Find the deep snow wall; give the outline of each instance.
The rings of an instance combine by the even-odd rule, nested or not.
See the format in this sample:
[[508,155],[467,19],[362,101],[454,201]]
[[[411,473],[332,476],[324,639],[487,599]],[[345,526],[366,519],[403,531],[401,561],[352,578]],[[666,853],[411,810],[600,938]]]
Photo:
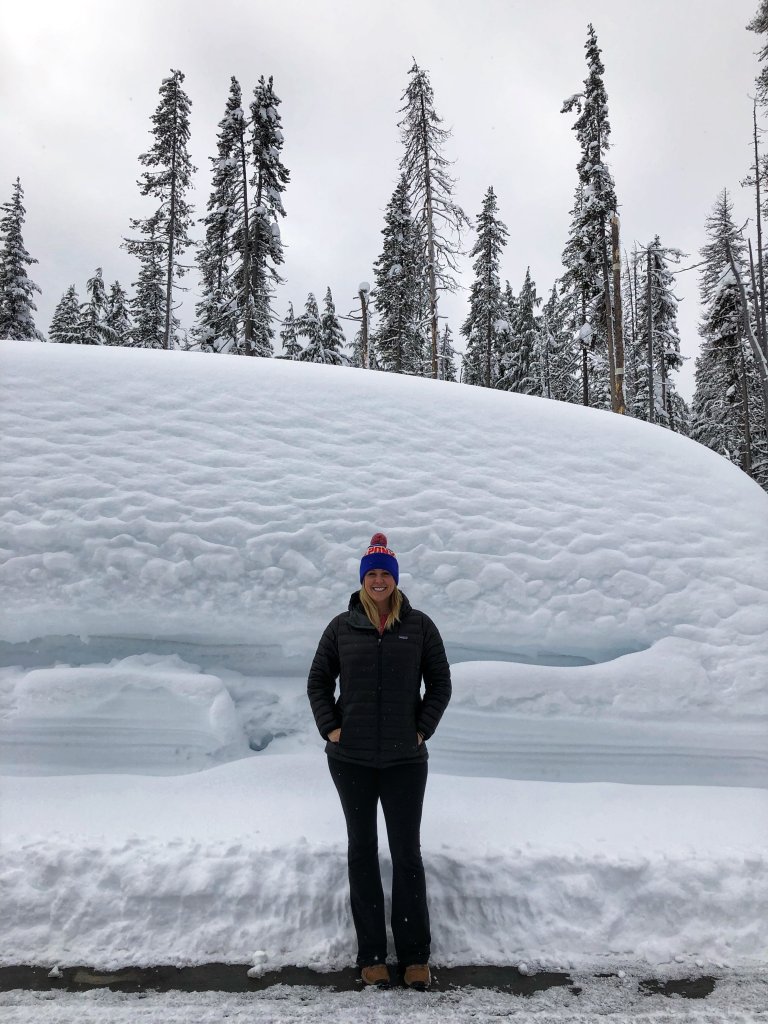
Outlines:
[[0,346],[3,486],[0,585],[4,608],[0,638],[10,642],[61,634],[153,637],[277,647],[285,656],[310,657],[321,630],[356,586],[360,556],[373,530],[385,530],[400,560],[402,589],[437,620],[447,641],[485,657],[514,652],[535,658],[563,654],[601,661],[664,642],[692,676],[758,688],[768,665],[768,496],[728,462],[683,437],[629,418],[530,397],[363,370],[204,354],[3,342]]

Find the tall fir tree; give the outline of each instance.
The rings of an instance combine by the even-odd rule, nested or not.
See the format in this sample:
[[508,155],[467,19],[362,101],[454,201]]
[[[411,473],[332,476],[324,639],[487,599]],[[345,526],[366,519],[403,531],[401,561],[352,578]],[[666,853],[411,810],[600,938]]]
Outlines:
[[473,262],[474,278],[470,291],[470,309],[460,331],[467,340],[464,380],[468,383],[479,384],[488,388],[497,386],[499,371],[495,355],[499,347],[500,334],[507,326],[499,276],[500,258],[508,237],[508,230],[498,215],[498,204],[493,188],[489,187],[485,195],[481,211],[477,218],[477,238],[470,252]]
[[[639,263],[637,310],[643,314],[638,319],[634,336],[634,350],[630,359],[633,373],[632,388],[632,406],[627,407],[632,416],[647,420],[653,405],[653,421],[678,432],[687,433],[688,411],[685,401],[678,392],[672,374],[680,370],[683,364],[677,320],[678,301],[674,293],[674,278],[670,265],[678,263],[683,254],[679,250],[662,246],[658,234],[645,250],[649,258]],[[652,404],[649,389],[651,376],[653,380]],[[650,262],[650,279],[647,269]]]
[[[130,344],[135,347],[159,349],[164,347],[165,305],[165,297],[163,263],[163,240],[157,235],[156,218],[151,218],[146,221],[146,235],[134,251],[139,258],[139,272],[138,279],[134,284],[134,294],[129,304],[132,323],[130,338]],[[171,323],[175,333],[179,326],[178,319],[174,316]]]
[[438,352],[438,375],[439,379],[450,382],[456,382],[456,366],[455,359],[456,355],[453,343],[452,332],[450,326],[446,323],[440,336]]
[[579,179],[568,242],[563,254],[564,273],[562,282],[571,291],[574,311],[592,331],[583,333],[585,347],[583,392],[586,404],[607,408],[611,408],[610,354],[608,348],[608,311],[611,305],[608,275],[609,218],[618,207],[613,179],[606,160],[611,130],[608,115],[608,100],[603,78],[605,71],[594,28],[590,23],[585,46],[588,72],[583,91],[572,96],[563,103],[562,113],[576,112],[578,116],[573,126],[581,152],[577,168]]
[[322,350],[325,358],[317,361],[339,365],[347,361],[343,351],[346,341],[341,324],[337,316],[330,287],[328,287],[325,295],[323,312],[320,319],[320,333]]
[[569,321],[567,308],[558,293],[557,287],[553,286],[547,299],[542,308],[537,355],[540,374],[542,396],[556,400],[575,403],[580,401],[579,382],[580,367],[579,356]]
[[114,344],[114,334],[106,319],[107,309],[107,297],[102,274],[102,268],[98,267],[87,283],[87,293],[90,299],[81,306],[81,343],[88,345]]
[[57,305],[53,315],[49,329],[49,338],[51,342],[62,344],[80,344],[82,339],[81,307],[75,284],[73,284],[66,291]]
[[[159,246],[160,259],[164,272],[162,347],[169,349],[177,346],[174,290],[179,287],[178,282],[189,269],[183,262],[184,254],[192,243],[189,234],[192,223],[192,207],[186,199],[194,170],[188,151],[190,132],[189,121],[191,102],[182,87],[185,77],[181,71],[172,69],[169,77],[163,80],[160,89],[160,102],[152,118],[154,143],[151,148],[139,157],[140,164],[148,169],[141,175],[138,183],[141,195],[154,197],[159,204],[154,214],[147,218],[131,220],[131,228],[142,236],[124,240],[124,248],[138,257],[144,271],[144,260],[156,258],[155,247]],[[154,319],[154,309],[148,309],[143,317],[137,310],[134,319]]]
[[110,339],[109,343],[121,346],[130,345],[130,341],[132,325],[128,309],[128,298],[124,290],[118,281],[114,281],[111,286],[106,300],[105,321]]
[[744,274],[746,255],[745,244],[733,220],[733,207],[727,191],[722,190],[706,222],[707,242],[701,251],[703,265],[700,276],[700,294],[703,313],[699,328],[703,346],[696,361],[695,388],[692,405],[691,436],[746,470],[749,462],[747,439],[750,424],[749,393],[750,354],[745,345],[742,300],[730,263],[729,248],[739,273]]
[[22,230],[26,213],[23,203],[23,190],[18,176],[13,187],[11,199],[0,206],[0,339],[33,340],[45,341],[44,335],[35,327],[33,313],[38,311],[32,294],[42,291],[29,276],[26,268],[39,261],[30,256],[24,245]]
[[[244,322],[243,337],[237,350],[247,355],[270,356],[273,351],[272,340],[274,335],[271,296],[276,285],[283,282],[276,268],[285,261],[278,219],[285,217],[282,195],[289,180],[289,173],[281,159],[284,138],[278,108],[281,102],[274,91],[272,75],[267,81],[262,75],[255,89],[251,107],[251,133],[250,142],[253,172],[250,182],[253,202],[248,228],[248,244],[246,252],[241,253],[241,289],[245,295],[241,304]],[[240,237],[245,237],[245,226]]]
[[537,296],[535,283],[531,279],[530,268],[527,268],[524,282],[515,304],[515,312],[511,324],[511,340],[508,344],[506,358],[500,369],[500,378],[497,385],[500,389],[534,395],[542,395],[542,378],[540,362],[540,327],[539,318],[536,311],[541,301]]
[[203,350],[214,352],[229,351],[236,347],[240,329],[238,305],[232,271],[233,237],[243,213],[241,151],[244,147],[245,126],[241,87],[233,75],[224,115],[218,126],[217,155],[212,158],[212,185],[205,216],[201,220],[206,232],[197,256],[200,273],[201,297],[196,306],[197,322],[193,333],[197,343]]
[[280,334],[283,352],[282,358],[294,361],[301,358],[302,347],[298,337],[297,323],[292,302],[290,302],[287,314],[282,323],[282,328]]
[[373,334],[379,368],[390,372],[423,375],[426,361],[426,347],[420,299],[421,263],[420,258],[420,237],[411,213],[407,181],[401,177],[386,210],[382,252],[374,266],[375,280],[375,300],[378,322]]
[[325,362],[323,347],[322,327],[320,314],[314,293],[310,292],[307,298],[304,311],[296,320],[296,329],[299,336],[306,340],[299,357],[301,361],[316,362]]
[[404,151],[400,167],[407,184],[412,211],[420,235],[424,281],[422,294],[426,303],[424,319],[429,323],[431,358],[431,376],[438,377],[438,300],[440,292],[457,290],[457,260],[461,250],[461,232],[470,226],[468,218],[454,198],[454,181],[449,172],[450,163],[444,154],[444,147],[450,137],[434,107],[434,97],[428,74],[414,62],[409,72],[409,82],[403,97],[402,118],[399,124]]
[[754,32],[763,37],[761,47],[758,56],[762,66],[756,78],[757,92],[758,98],[763,105],[768,105],[768,0],[759,0],[759,6],[754,16],[747,25],[747,29]]

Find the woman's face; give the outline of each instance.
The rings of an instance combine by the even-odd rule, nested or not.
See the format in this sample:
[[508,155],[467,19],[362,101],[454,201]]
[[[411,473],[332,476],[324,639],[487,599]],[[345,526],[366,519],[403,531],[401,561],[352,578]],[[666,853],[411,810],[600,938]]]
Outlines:
[[363,584],[366,592],[377,604],[388,606],[390,598],[396,588],[395,580],[389,572],[383,569],[373,569],[365,574]]

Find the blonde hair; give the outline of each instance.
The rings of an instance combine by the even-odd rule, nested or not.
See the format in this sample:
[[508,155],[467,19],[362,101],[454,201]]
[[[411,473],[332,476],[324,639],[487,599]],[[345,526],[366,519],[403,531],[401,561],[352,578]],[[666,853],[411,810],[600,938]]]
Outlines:
[[[362,605],[368,618],[377,630],[380,628],[380,617],[378,607],[376,603],[365,590],[365,588],[361,587],[359,594]],[[402,594],[396,586],[390,600],[390,611],[385,624],[385,629],[391,628],[395,622],[399,622],[403,599]]]

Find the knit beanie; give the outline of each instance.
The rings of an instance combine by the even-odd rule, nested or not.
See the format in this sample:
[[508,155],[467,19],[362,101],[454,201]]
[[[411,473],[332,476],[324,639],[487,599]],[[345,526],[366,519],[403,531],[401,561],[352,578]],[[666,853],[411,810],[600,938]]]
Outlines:
[[394,552],[387,547],[387,537],[382,533],[375,533],[372,538],[369,546],[361,561],[360,568],[360,579],[361,585],[367,572],[373,569],[382,569],[388,571],[393,577],[396,585],[399,579],[399,566]]

